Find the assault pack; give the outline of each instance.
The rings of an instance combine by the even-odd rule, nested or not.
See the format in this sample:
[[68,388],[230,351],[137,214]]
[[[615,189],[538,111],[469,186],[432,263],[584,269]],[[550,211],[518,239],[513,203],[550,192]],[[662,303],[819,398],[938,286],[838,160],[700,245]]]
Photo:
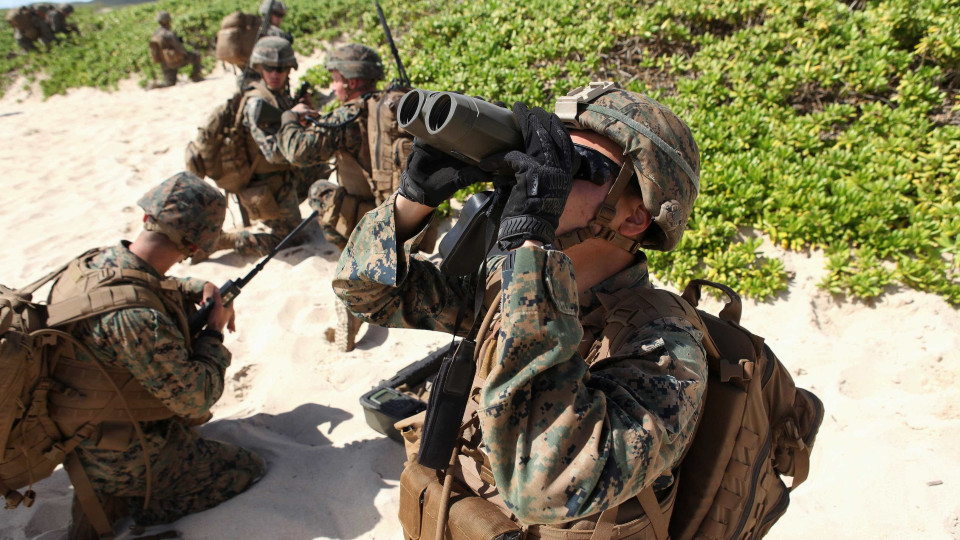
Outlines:
[[238,10],[223,18],[216,39],[215,59],[240,67],[245,67],[249,59],[257,39],[262,20],[260,16],[253,14],[247,14]]
[[[13,289],[0,285],[0,493],[5,499],[7,509],[32,505],[36,497],[32,485],[50,475],[63,462],[82,508],[102,539],[112,537],[112,527],[74,451],[81,442],[92,437],[98,440],[98,447],[127,448],[134,433],[144,444],[138,422],[171,418],[174,414],[140,385],[127,370],[103,365],[89,349],[69,333],[75,323],[119,309],[145,307],[169,313],[170,299],[157,292],[171,287],[147,273],[126,269],[90,270],[84,263],[98,252],[92,250],[26,287]],[[39,288],[56,279],[69,280],[71,294],[54,303],[38,303],[31,298]],[[150,464],[147,460],[147,496],[149,500]],[[82,351],[91,362],[79,360],[77,351]],[[180,327],[186,332],[185,315]]]
[[399,102],[410,88],[400,86],[387,89],[378,97],[370,98],[368,105],[367,130],[371,155],[371,172],[376,201],[379,204],[388,198],[399,186],[401,173],[406,166],[407,160],[412,151],[413,136],[400,128],[397,119],[397,110]]
[[34,24],[34,18],[38,16],[31,6],[20,6],[22,7],[12,8],[7,11],[5,18],[8,23],[15,29],[20,31],[23,36],[28,39],[37,39],[40,37],[39,32]]
[[[810,453],[823,417],[823,404],[813,393],[796,387],[790,374],[763,339],[740,326],[741,298],[729,287],[703,280],[693,280],[680,296],[658,288],[610,296],[599,309],[583,318],[603,330],[583,357],[588,364],[611,355],[640,327],[661,317],[678,317],[688,321],[703,332],[709,370],[706,394],[695,437],[680,466],[672,490],[658,500],[649,487],[632,500],[577,523],[575,533],[598,539],[633,539],[680,540],[761,538],[786,511],[790,492],[808,477]],[[483,449],[476,411],[476,397],[469,404],[456,442],[461,466],[448,468],[447,477],[417,463],[426,405],[424,396],[434,390],[435,377],[424,377],[422,368],[433,356],[409,367],[362,397],[368,424],[380,432],[397,437],[385,424],[408,411],[413,415],[396,422],[394,428],[405,440],[409,460],[401,477],[400,517],[406,539],[432,538],[439,525],[445,528],[445,539],[461,540],[538,538],[552,540],[578,538],[572,529],[519,525],[496,494],[496,486]],[[717,317],[697,308],[704,286],[717,288],[729,298]],[[494,357],[495,347],[478,339],[477,375],[484,378]],[[625,523],[617,523],[618,509],[625,506],[628,514],[641,516]],[[496,336],[498,319],[489,317],[494,323],[479,334]],[[783,475],[793,477],[789,488],[782,479]]]
[[[203,125],[199,127],[196,139],[188,144],[185,153],[185,165],[187,170],[202,178],[206,176],[214,180],[218,187],[230,193],[240,193],[248,184],[262,157],[259,151],[252,156],[247,145],[245,128],[242,121],[242,107],[245,102],[245,93],[241,90],[214,110]],[[264,99],[274,99],[268,95],[263,95]]]

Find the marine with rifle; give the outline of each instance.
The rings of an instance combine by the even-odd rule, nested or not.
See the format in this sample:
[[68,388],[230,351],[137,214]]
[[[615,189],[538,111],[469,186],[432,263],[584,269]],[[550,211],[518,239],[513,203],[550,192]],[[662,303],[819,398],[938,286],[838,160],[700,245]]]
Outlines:
[[[398,76],[386,90],[377,90],[378,81],[385,79],[383,63],[375,50],[365,45],[353,43],[338,47],[328,55],[325,66],[333,78],[332,88],[341,105],[330,113],[320,114],[303,105],[298,105],[282,115],[282,124],[277,140],[281,152],[295,166],[308,167],[334,160],[338,182],[317,181],[309,188],[309,205],[320,212],[319,221],[326,239],[342,251],[360,218],[388,198],[397,189],[412,146],[412,136],[399,128],[397,121],[397,106],[410,84],[378,4],[378,10],[397,63]],[[360,323],[337,302],[338,323],[334,338],[341,351],[352,351]],[[432,251],[432,238],[421,244],[425,251]]]
[[268,27],[264,35],[280,37],[287,40],[292,44],[294,41],[293,35],[288,32],[281,29],[282,21],[287,12],[287,7],[281,0],[264,0],[261,4],[259,11],[260,16],[268,22]]
[[[70,264],[51,289],[50,304],[109,288],[114,292],[118,283],[131,285],[140,306],[122,308],[76,322],[69,332],[83,345],[74,358],[60,359],[52,376],[63,386],[76,392],[51,399],[51,414],[66,435],[92,421],[97,430],[78,445],[76,464],[94,492],[88,495],[77,486],[70,539],[94,538],[110,529],[115,520],[129,513],[137,524],[146,526],[169,522],[216,505],[248,489],[265,473],[265,461],[250,450],[200,437],[190,426],[204,422],[224,390],[224,375],[232,356],[223,344],[223,329],[234,330],[234,306],[224,304],[217,286],[203,280],[164,277],[169,268],[198,250],[211,249],[219,234],[225,214],[225,199],[217,189],[186,171],[173,176],[148,191],[138,203],[144,210],[144,228],[135,240],[89,252]],[[98,395],[111,396],[104,379],[107,373],[120,387],[126,410],[113,401],[96,401]],[[205,320],[196,322],[197,333],[188,329],[188,315],[201,300],[207,304]],[[92,523],[86,515],[100,503],[105,511],[88,514],[102,516],[100,522]]]
[[[276,132],[260,122],[261,111],[266,108],[284,111],[294,108],[295,102],[289,91],[289,73],[299,65],[290,42],[279,37],[268,36],[259,39],[252,52],[249,68],[260,76],[255,80],[244,81],[239,102],[236,107],[237,115],[232,131],[238,142],[246,151],[241,153],[251,162],[245,165],[250,168],[249,180],[237,193],[240,206],[251,223],[260,222],[266,230],[249,226],[233,231],[224,231],[214,246],[213,251],[229,249],[245,256],[263,256],[272,250],[301,220],[293,166],[279,150]],[[195,263],[203,260],[210,254],[202,251],[191,260]]]

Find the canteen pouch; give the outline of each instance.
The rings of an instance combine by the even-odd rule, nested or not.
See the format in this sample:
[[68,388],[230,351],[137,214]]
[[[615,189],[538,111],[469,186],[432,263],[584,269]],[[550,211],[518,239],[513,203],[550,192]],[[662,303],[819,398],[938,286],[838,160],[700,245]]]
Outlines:
[[[448,540],[518,540],[522,538],[522,531],[519,525],[507,517],[496,505],[475,495],[455,482],[451,494],[446,528],[444,538]],[[438,479],[435,471],[414,463],[407,463],[401,476],[399,516],[406,540],[434,539],[437,528],[437,520],[442,501],[443,486]]]
[[268,182],[255,182],[240,191],[238,195],[252,220],[269,220],[279,218],[281,212]]

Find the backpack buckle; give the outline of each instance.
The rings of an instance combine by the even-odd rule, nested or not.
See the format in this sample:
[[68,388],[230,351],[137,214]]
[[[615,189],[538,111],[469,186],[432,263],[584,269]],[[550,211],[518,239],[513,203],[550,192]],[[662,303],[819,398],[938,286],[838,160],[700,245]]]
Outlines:
[[11,510],[17,508],[24,499],[23,495],[21,495],[18,491],[10,490],[4,494],[4,498],[6,503],[4,508]]
[[720,371],[719,375],[721,382],[728,382],[732,379],[737,379],[746,385],[752,378],[754,370],[755,362],[747,359],[741,359],[736,363],[725,358],[719,363]]

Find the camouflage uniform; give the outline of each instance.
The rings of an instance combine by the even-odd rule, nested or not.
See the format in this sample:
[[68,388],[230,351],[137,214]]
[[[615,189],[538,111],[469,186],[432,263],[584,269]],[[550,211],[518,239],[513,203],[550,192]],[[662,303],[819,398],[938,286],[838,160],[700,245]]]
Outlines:
[[201,56],[194,51],[189,50],[184,46],[180,37],[170,29],[170,15],[162,10],[157,16],[157,22],[161,24],[155,31],[151,38],[150,42],[158,44],[165,59],[168,55],[177,59],[174,63],[166,60],[160,63],[164,81],[154,87],[168,87],[176,84],[179,69],[192,63],[191,80],[196,81],[202,80]]
[[46,11],[42,15],[34,8],[25,7],[20,9],[29,9],[29,25],[24,28],[20,28],[14,27],[14,38],[20,48],[25,52],[36,50],[35,41],[39,38],[44,44],[48,48],[56,39],[51,28],[46,19]]
[[[350,101],[331,112],[320,116],[317,121],[332,127],[302,127],[296,113],[285,113],[278,137],[279,150],[288,158],[293,166],[300,168],[320,166],[335,157],[338,165],[347,159],[360,166],[348,170],[338,167],[338,184],[322,180],[311,185],[308,196],[310,206],[320,211],[322,229],[327,240],[342,250],[351,231],[340,232],[330,223],[340,216],[333,215],[334,201],[340,203],[348,191],[373,207],[376,198],[369,186],[370,158],[365,130],[360,129],[361,123],[365,124],[367,116],[367,95]],[[341,187],[347,185],[352,188]]]
[[73,33],[80,33],[77,25],[67,22],[67,18],[74,10],[73,6],[69,4],[62,4],[58,7],[48,11],[46,19],[53,33],[62,33],[66,34]]
[[[101,495],[130,498],[130,510],[138,523],[146,525],[169,522],[188,514],[212,507],[243,491],[264,474],[265,464],[259,456],[242,448],[202,438],[181,419],[202,419],[223,393],[225,369],[230,365],[230,354],[218,337],[203,333],[189,344],[176,322],[177,314],[146,308],[126,308],[83,321],[74,327],[72,334],[88,347],[105,366],[127,369],[141,385],[176,415],[170,419],[139,423],[146,441],[146,455],[151,465],[150,505],[144,510],[143,505],[147,484],[143,447],[135,436],[124,450],[102,449],[95,438],[86,439],[77,449],[80,461],[95,490]],[[173,223],[167,217],[152,215],[147,229],[170,232],[181,246],[191,241],[209,249],[220,229],[225,204],[221,195],[211,186],[192,189],[204,181],[182,172],[147,194],[139,203],[151,214],[158,214],[157,209],[176,207],[191,219],[189,223]],[[164,279],[152,266],[132,253],[128,241],[116,246],[104,249],[88,262],[95,269],[131,269]],[[200,279],[176,279],[187,303],[200,302],[204,282]],[[57,299],[71,284],[57,282],[52,289],[51,299]],[[219,223],[208,222],[219,209]],[[91,361],[80,351],[77,359]]]
[[[249,185],[239,194],[240,202],[252,220],[259,220],[268,230],[263,233],[250,228],[224,234],[218,248],[229,248],[245,256],[262,256],[268,253],[301,222],[295,179],[291,165],[279,150],[277,134],[269,133],[257,125],[257,117],[260,109],[266,103],[285,112],[295,105],[286,87],[281,90],[271,90],[261,81],[256,81],[244,87],[242,122],[246,136],[244,141],[251,156],[260,155]],[[260,39],[257,46],[261,48],[273,47],[282,49],[289,59],[279,61],[280,64],[296,67],[296,61],[289,43],[275,36]],[[258,60],[256,47],[251,59],[254,69],[265,60]],[[265,206],[258,201],[273,198]],[[269,62],[271,66],[279,62]]]
[[[293,35],[272,24],[271,23],[265,33],[265,36],[271,36],[283,38],[288,41],[292,45],[294,41]],[[287,9],[284,3],[278,0],[274,0],[271,13],[283,17],[285,16]],[[258,11],[261,17],[270,17],[267,13],[271,3],[270,0],[266,0],[262,2]]]
[[[350,100],[331,112],[317,118],[318,123],[303,127],[295,113],[285,113],[278,138],[280,149],[293,165],[299,167],[317,166],[335,158],[338,184],[320,180],[310,187],[308,198],[311,207],[320,211],[320,224],[327,240],[342,250],[362,213],[383,202],[397,187],[392,171],[399,172],[405,165],[412,138],[402,135],[393,119],[402,91],[375,91]],[[377,53],[368,47],[357,44],[347,44],[336,49],[327,60],[326,69],[340,71],[344,78],[377,81],[384,78],[382,63]]]
[[[482,389],[477,412],[482,433],[482,445],[505,506],[524,524],[559,524],[563,527],[614,506],[620,506],[619,519],[643,514],[634,496],[650,485],[659,496],[675,483],[673,472],[693,436],[708,377],[702,333],[684,319],[665,317],[643,325],[607,358],[598,358],[589,365],[583,359],[603,329],[590,315],[621,295],[651,287],[644,252],[634,250],[634,263],[579,295],[571,261],[563,251],[522,246],[507,255],[487,259],[488,272],[502,271],[500,330],[495,336],[495,353]],[[395,196],[362,219],[340,260],[333,288],[351,311],[373,324],[465,333],[469,322],[456,329],[458,314],[467,322],[474,319],[474,298],[478,277],[454,278],[442,275],[435,264],[414,253],[425,229],[401,245],[396,245]],[[668,176],[659,179],[663,195],[676,194],[671,183],[682,183]],[[631,104],[604,105],[629,112]],[[633,160],[636,167],[648,165],[647,158]],[[651,148],[644,148],[655,161],[660,158]],[[672,231],[677,239],[683,231]]]

